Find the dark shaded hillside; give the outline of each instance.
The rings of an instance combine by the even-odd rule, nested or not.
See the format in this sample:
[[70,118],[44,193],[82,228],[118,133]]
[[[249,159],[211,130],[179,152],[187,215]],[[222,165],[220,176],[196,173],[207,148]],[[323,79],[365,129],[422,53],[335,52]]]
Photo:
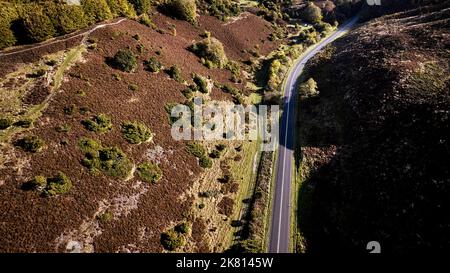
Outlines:
[[317,81],[320,93],[318,97],[300,100],[299,139],[301,147],[301,162],[311,171],[305,177],[300,196],[300,229],[303,234],[306,247],[310,252],[333,251],[339,250],[365,252],[367,242],[375,240],[381,243],[382,251],[396,253],[450,249],[450,220],[449,131],[450,98],[449,89],[449,15],[450,1],[438,5],[409,11],[380,18],[361,27],[339,41],[313,60],[309,67],[309,75]]

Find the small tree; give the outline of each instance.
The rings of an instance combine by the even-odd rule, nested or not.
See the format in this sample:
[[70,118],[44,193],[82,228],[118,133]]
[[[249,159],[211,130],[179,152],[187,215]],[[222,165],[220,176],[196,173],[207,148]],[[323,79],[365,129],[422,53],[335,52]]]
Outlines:
[[116,53],[111,62],[112,66],[125,72],[132,72],[136,69],[137,65],[137,61],[135,56],[131,50],[127,49],[128,50],[120,50]]
[[162,66],[161,62],[154,57],[151,57],[149,60],[144,63],[144,64],[146,68],[149,72],[155,73],[159,72],[162,68]]
[[302,19],[309,23],[316,23],[321,21],[322,19],[323,18],[321,9],[313,3],[311,2],[309,2],[307,6],[303,9],[302,14]]
[[169,13],[173,16],[181,20],[184,20],[189,22],[194,23],[196,22],[197,10],[197,8],[195,0],[171,0],[166,4],[166,8]]
[[299,85],[299,93],[302,98],[308,98],[317,96],[319,93],[317,83],[313,78],[309,78],[307,81]]
[[151,4],[151,0],[130,0],[130,1],[133,5],[137,13],[138,14],[142,14],[147,12],[150,8]]
[[106,1],[107,0],[81,0],[81,4],[82,6],[88,22],[89,24],[93,24],[93,23],[110,19],[113,17],[110,9]]
[[124,16],[130,18],[135,18],[136,16],[136,12],[134,9],[132,4],[126,0],[107,0],[107,3],[114,17],[120,16]]
[[48,16],[41,11],[37,11],[32,13],[27,13],[22,20],[23,28],[24,26],[25,35],[27,42],[39,42],[44,41],[52,37],[57,33],[52,22]]
[[6,48],[7,47],[12,46],[16,43],[16,39],[13,32],[10,27],[11,27],[10,22],[8,22],[5,20],[0,19],[0,49]]
[[207,67],[216,67],[221,68],[225,67],[228,62],[228,58],[227,57],[223,46],[221,42],[215,38],[209,37],[197,43],[193,44],[189,49],[204,61],[202,61]]

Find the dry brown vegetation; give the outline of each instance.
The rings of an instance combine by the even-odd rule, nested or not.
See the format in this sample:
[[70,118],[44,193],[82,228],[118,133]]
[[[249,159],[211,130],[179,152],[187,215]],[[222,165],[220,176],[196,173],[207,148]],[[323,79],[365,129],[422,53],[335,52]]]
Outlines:
[[[213,249],[202,240],[206,232],[203,220],[190,218],[190,212],[198,193],[191,193],[190,189],[203,171],[195,157],[186,152],[185,145],[172,139],[165,109],[165,104],[186,102],[182,92],[186,86],[169,78],[165,73],[149,73],[143,63],[153,57],[157,59],[166,67],[176,65],[180,67],[183,78],[192,84],[192,73],[211,78],[214,82],[225,84],[244,90],[247,79],[241,74],[241,84],[230,82],[231,72],[223,69],[209,69],[202,65],[198,57],[186,49],[207,30],[223,43],[227,56],[241,65],[252,56],[248,52],[258,43],[261,54],[266,54],[276,48],[278,44],[267,40],[273,28],[261,18],[248,14],[230,23],[225,23],[211,16],[198,17],[198,28],[186,22],[175,20],[157,13],[151,18],[161,32],[129,19],[115,26],[97,30],[91,34],[90,40],[95,42],[64,75],[60,87],[54,91],[43,79],[24,91],[27,105],[35,105],[50,97],[47,107],[35,118],[34,127],[19,131],[2,144],[0,162],[0,201],[5,209],[0,212],[0,252],[39,252],[71,251],[122,252],[158,252],[163,250],[160,241],[160,234],[179,222],[187,220],[193,222],[192,232],[184,250],[204,251]],[[89,138],[100,142],[105,147],[118,147],[134,164],[131,175],[123,179],[116,179],[98,172],[92,173],[80,163],[85,155],[78,145],[81,138]],[[15,71],[22,71],[17,80],[26,79],[24,67],[33,62],[42,62],[46,54],[58,52],[64,56],[66,50],[79,42],[78,38],[11,56],[0,56],[0,73],[3,78]],[[22,185],[37,175],[51,176],[59,171],[63,172],[70,178],[72,185],[71,190],[63,195],[49,198],[40,196],[37,192],[21,190]],[[122,137],[121,124],[128,121],[136,121],[147,125],[153,134],[152,141],[134,145]],[[107,65],[106,60],[127,47],[136,55],[137,66],[133,73],[123,72]],[[39,136],[47,144],[41,151],[32,155],[13,147],[11,143],[20,138],[31,134]],[[158,164],[164,174],[157,184],[143,183],[135,171],[137,166],[146,162]],[[101,112],[111,118],[112,130],[101,134],[86,130],[81,122]],[[230,96],[215,86],[209,95],[211,100],[230,100]],[[2,82],[1,87],[7,91],[16,90],[19,84]],[[174,25],[177,31],[177,36],[166,34]],[[234,185],[228,190],[237,191]],[[139,40],[133,38],[138,33]]]

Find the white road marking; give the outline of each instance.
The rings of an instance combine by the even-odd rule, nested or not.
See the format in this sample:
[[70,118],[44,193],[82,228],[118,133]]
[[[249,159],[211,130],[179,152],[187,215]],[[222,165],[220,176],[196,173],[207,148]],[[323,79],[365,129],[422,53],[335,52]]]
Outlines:
[[[298,69],[303,70],[304,67],[307,61],[313,57],[316,54],[324,47],[338,38],[347,31],[349,26],[353,25],[358,19],[358,16],[354,19],[345,25],[339,30],[338,30],[332,35],[323,40],[304,57],[300,61],[294,71],[291,75],[289,82],[288,95],[284,98],[290,99],[294,90],[293,80],[299,76]],[[284,153],[282,161],[282,171],[283,169],[281,184],[281,192],[280,209],[278,227],[277,246],[276,253],[279,253],[280,244],[281,228],[282,213],[283,209],[284,181],[285,174],[286,152],[286,146],[284,148]],[[285,146],[287,145],[287,140],[289,124],[289,118],[290,102],[288,102],[287,111],[286,121],[287,123],[285,133]]]

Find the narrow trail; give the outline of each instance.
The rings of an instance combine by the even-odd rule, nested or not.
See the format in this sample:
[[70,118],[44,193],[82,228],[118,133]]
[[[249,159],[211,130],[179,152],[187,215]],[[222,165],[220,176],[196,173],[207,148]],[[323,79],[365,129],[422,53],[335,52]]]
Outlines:
[[90,34],[99,29],[102,28],[109,26],[117,25],[121,23],[126,20],[128,19],[124,18],[121,18],[121,19],[115,22],[101,24],[94,27],[81,33],[79,33],[75,35],[69,34],[69,36],[65,38],[59,37],[61,38],[54,38],[56,39],[49,42],[44,42],[34,45],[30,46],[26,48],[22,49],[11,50],[10,52],[0,53],[0,57],[10,56],[19,54],[25,52],[49,46],[55,44],[60,43],[80,37],[84,36],[80,44],[85,44]]

